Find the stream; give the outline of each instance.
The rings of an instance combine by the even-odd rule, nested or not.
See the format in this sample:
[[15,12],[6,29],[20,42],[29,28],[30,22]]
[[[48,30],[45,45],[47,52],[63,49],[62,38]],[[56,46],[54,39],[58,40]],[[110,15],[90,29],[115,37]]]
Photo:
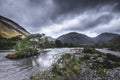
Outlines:
[[64,52],[69,52],[70,49],[68,48],[58,48],[60,49],[55,48],[53,49],[49,49],[43,53],[40,54],[36,56],[30,58],[26,58],[17,60],[10,60],[5,58],[5,56],[11,52],[10,50],[10,52],[8,51],[2,52],[4,51],[0,52],[0,80],[29,80],[30,76],[34,75],[36,72],[46,70],[50,68],[53,63],[57,60],[57,57],[58,59],[60,55],[64,54]]
[[[53,49],[46,49],[46,51],[38,55],[33,57],[27,58],[16,60],[10,60],[5,58],[6,55],[10,53],[11,53],[11,51],[7,51],[3,52],[5,51],[0,52],[0,80],[28,80],[31,78],[29,77],[40,71],[43,71],[48,69],[52,67],[51,66],[59,57],[61,55],[65,53],[67,53],[71,51],[71,49],[69,48],[55,48]],[[112,51],[105,49],[96,49],[99,51],[104,53],[108,53],[118,55],[120,56],[120,52]]]

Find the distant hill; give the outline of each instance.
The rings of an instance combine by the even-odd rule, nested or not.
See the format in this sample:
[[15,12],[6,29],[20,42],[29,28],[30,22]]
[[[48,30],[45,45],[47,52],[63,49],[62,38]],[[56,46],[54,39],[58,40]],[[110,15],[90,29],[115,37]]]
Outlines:
[[120,35],[118,36],[117,36],[108,42],[115,44],[119,45],[118,44],[120,45]]
[[118,34],[112,33],[103,33],[94,38],[95,43],[104,43],[109,41],[114,38],[118,36]]
[[93,39],[83,34],[81,34],[74,32],[70,32],[72,33],[65,34],[57,38],[57,40],[58,40],[64,43],[77,44],[93,44],[94,43]]
[[28,32],[22,27],[18,24],[11,20],[2,16],[0,16],[0,36],[2,37],[9,38],[18,36],[23,37],[27,36],[31,33]]

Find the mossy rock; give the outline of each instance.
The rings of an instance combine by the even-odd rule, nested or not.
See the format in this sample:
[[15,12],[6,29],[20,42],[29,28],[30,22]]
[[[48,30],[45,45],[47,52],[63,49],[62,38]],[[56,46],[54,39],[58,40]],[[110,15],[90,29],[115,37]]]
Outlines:
[[11,53],[6,56],[5,57],[9,59],[18,59],[19,58],[19,54],[18,56],[17,52],[12,52],[14,53]]

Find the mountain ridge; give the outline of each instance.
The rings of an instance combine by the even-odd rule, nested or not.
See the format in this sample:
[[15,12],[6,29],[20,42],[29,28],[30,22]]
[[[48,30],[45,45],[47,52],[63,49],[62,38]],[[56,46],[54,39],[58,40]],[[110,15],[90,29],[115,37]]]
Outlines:
[[93,39],[83,34],[78,33],[74,32],[70,32],[70,33],[62,35],[56,39],[64,43],[68,43],[77,44],[91,44],[95,42],[92,40]]
[[115,37],[119,36],[119,34],[113,33],[106,32],[102,33],[97,36],[93,38],[96,44],[97,43],[104,43],[109,41]]
[[102,43],[105,43],[109,41],[119,35],[119,34],[105,32],[100,34],[97,36],[93,38],[87,36],[87,35],[75,32],[69,32],[71,33],[64,34],[58,37],[56,40],[58,40],[64,43],[78,44],[93,44],[100,43],[98,44]]

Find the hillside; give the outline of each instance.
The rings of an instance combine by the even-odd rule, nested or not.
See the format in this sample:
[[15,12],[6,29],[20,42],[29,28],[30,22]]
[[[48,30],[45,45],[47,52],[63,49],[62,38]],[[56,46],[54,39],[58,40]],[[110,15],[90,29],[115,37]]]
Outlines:
[[120,35],[116,37],[109,41],[111,43],[119,45],[118,44],[120,45]]
[[70,32],[72,33],[65,34],[57,38],[57,40],[58,40],[64,43],[77,44],[93,44],[94,43],[93,39],[83,34],[81,34],[74,32]]
[[29,32],[28,32],[22,27],[18,24],[11,20],[2,16],[0,16],[0,36],[7,38],[16,37],[17,36],[24,37],[30,34]]
[[118,34],[112,33],[103,33],[94,38],[95,43],[104,43],[109,41],[115,37],[119,35]]

